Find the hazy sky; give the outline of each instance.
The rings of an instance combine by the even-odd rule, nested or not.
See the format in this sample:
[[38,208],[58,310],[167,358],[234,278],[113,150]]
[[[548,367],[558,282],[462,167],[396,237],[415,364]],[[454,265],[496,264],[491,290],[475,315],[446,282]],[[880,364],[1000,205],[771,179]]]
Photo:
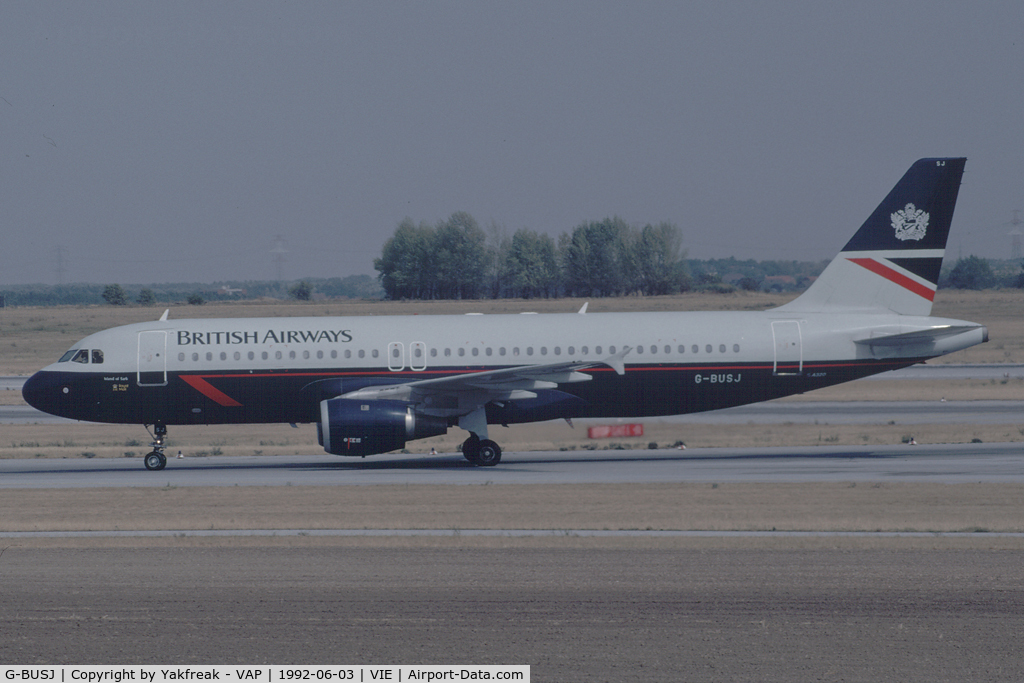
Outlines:
[[690,256],[812,260],[833,256],[914,160],[928,156],[969,157],[951,236],[951,254],[1009,257],[1012,209],[1024,209],[1024,2],[1000,2],[364,2],[111,2],[0,3],[0,221],[0,284],[70,281],[137,283],[275,278],[274,239],[283,238],[285,279],[374,274],[372,260],[403,217],[434,223],[461,209],[510,233],[524,227],[557,235],[582,222],[617,214],[634,225],[668,220],[680,227]]

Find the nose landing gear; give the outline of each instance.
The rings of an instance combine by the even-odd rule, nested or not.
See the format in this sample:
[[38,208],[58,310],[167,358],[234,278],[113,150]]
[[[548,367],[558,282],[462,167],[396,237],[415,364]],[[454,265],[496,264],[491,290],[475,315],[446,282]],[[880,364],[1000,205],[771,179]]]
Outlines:
[[[144,457],[144,463],[147,470],[155,471],[164,469],[167,461],[164,452],[166,447],[165,442],[167,431],[166,425],[160,424],[155,424],[151,436],[154,441],[150,444],[154,449]],[[147,432],[149,430],[148,425],[146,425]]]

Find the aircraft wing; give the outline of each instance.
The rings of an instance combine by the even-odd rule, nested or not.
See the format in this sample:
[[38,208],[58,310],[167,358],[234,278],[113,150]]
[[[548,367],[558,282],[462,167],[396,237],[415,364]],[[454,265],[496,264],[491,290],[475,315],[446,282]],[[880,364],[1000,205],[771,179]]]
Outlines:
[[427,398],[446,395],[459,397],[464,400],[470,394],[476,399],[468,402],[480,405],[492,400],[531,398],[537,395],[531,390],[556,388],[559,384],[589,381],[593,377],[580,371],[600,366],[611,367],[619,376],[625,373],[624,358],[633,348],[628,346],[617,354],[599,361],[571,361],[549,364],[520,366],[496,370],[462,374],[392,385],[367,387],[341,396],[345,398],[371,400],[383,399],[419,402]]

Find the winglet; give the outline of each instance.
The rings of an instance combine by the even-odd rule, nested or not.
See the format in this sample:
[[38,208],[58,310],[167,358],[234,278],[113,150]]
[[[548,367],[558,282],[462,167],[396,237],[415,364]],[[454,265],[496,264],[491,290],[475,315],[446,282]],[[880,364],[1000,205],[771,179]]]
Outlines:
[[610,367],[619,375],[624,375],[625,372],[624,359],[627,354],[631,352],[633,347],[625,347],[622,351],[602,361],[606,365]]
[[163,313],[159,319],[159,321],[164,322],[168,321],[169,309],[165,309],[164,313]]
[[589,302],[585,302],[582,306],[580,310],[579,308],[578,314],[582,315],[587,313],[586,312],[589,304]]

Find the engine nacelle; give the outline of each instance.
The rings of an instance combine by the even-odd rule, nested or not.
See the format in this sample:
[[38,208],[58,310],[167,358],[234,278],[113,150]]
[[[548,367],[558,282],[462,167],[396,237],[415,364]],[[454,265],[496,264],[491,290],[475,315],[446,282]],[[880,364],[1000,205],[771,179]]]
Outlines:
[[387,452],[404,447],[407,441],[445,434],[448,428],[447,419],[414,412],[412,405],[399,401],[334,398],[320,402],[319,441],[326,451],[334,455],[363,456]]

